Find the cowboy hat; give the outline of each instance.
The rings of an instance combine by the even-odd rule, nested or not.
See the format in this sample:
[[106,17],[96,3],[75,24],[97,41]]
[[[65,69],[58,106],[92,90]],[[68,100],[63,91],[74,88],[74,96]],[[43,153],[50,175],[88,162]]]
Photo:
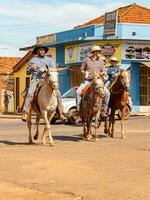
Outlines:
[[43,48],[45,51],[46,54],[48,51],[48,47],[43,45],[39,45],[37,46],[33,49],[33,53],[36,54],[37,54],[37,51],[41,48]]
[[102,51],[100,47],[101,46],[93,46],[91,50],[91,52],[98,51]]
[[118,59],[117,58],[113,56],[113,57],[110,58],[110,61],[113,61],[118,62]]

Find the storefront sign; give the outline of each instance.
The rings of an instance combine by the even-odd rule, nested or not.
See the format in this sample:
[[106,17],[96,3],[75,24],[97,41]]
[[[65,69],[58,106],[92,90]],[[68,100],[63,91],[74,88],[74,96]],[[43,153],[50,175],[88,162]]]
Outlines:
[[127,60],[150,60],[150,42],[148,41],[144,42],[146,41],[141,42],[143,41],[131,41],[127,42],[123,42],[122,47],[122,59]]
[[104,31],[103,35],[106,36],[111,36],[116,34],[116,29],[117,25],[118,15],[117,11],[115,11],[113,12],[105,13],[105,20],[104,27]]
[[106,57],[107,58],[108,58],[114,55],[116,50],[114,45],[108,44],[104,44],[106,45],[101,45],[102,53],[102,55]]
[[93,43],[83,43],[85,44],[80,44],[78,50],[78,55],[77,62],[82,62],[85,58],[90,56],[91,54],[91,49],[93,45]]
[[76,45],[68,45],[70,46],[66,46],[65,49],[65,64],[73,63],[77,62],[77,56],[78,46]]

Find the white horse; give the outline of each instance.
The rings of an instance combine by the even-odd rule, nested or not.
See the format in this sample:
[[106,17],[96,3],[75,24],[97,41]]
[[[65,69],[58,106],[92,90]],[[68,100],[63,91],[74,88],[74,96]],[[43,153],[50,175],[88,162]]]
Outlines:
[[43,118],[45,123],[45,125],[41,139],[41,143],[44,145],[46,144],[45,135],[46,132],[48,132],[49,138],[49,143],[52,147],[54,144],[53,139],[51,133],[51,128],[50,124],[51,120],[55,114],[58,103],[57,104],[58,85],[58,72],[55,70],[57,69],[52,68],[47,70],[44,78],[44,82],[42,79],[42,86],[40,86],[38,91],[34,98],[33,102],[32,103],[28,119],[27,121],[29,133],[29,142],[30,144],[33,143],[31,131],[32,124],[31,119],[31,115],[32,111],[37,113],[36,122],[37,128],[35,136],[34,134],[34,139],[36,140],[38,139],[39,131],[39,122],[41,118]]

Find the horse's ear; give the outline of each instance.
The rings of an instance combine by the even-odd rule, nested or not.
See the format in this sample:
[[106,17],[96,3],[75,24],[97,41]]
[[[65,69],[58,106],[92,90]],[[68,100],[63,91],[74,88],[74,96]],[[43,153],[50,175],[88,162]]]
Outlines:
[[127,71],[130,71],[131,70],[131,66],[130,65],[127,69]]

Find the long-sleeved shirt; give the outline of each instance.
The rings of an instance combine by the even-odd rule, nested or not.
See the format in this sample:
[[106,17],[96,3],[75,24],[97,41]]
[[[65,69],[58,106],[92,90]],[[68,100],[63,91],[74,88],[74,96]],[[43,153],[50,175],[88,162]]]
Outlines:
[[84,60],[80,69],[86,71],[90,72],[89,73],[87,79],[92,79],[94,74],[95,73],[100,74],[102,72],[106,72],[106,69],[103,61],[99,59],[97,60],[93,60],[91,59],[93,58],[89,57]]
[[[32,75],[32,78],[37,79],[42,79],[42,74],[40,73],[40,69],[44,67],[53,68],[57,67],[56,66],[55,63],[52,58],[46,56],[44,57],[37,56],[33,58],[32,58],[29,63],[26,71],[27,75]],[[34,71],[31,67],[31,64],[35,64],[36,65],[36,69]]]

